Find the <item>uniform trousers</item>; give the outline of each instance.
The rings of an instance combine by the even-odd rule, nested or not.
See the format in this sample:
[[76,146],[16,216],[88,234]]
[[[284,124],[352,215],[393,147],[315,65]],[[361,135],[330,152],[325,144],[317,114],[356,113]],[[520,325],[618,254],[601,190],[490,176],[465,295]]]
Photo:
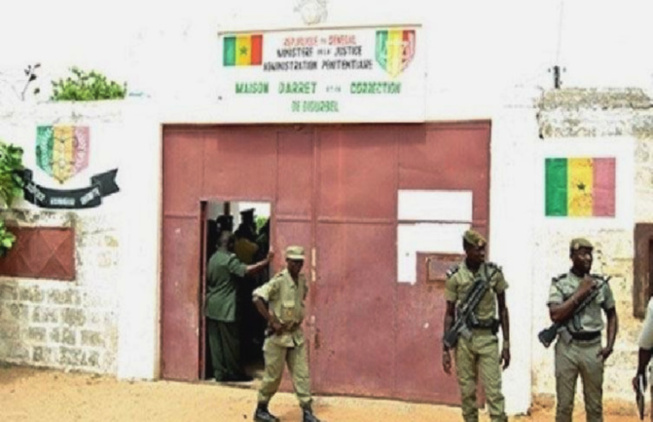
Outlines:
[[284,366],[287,366],[291,376],[294,389],[300,404],[303,408],[311,405],[310,381],[306,345],[305,343],[300,344],[293,347],[286,347],[276,344],[272,338],[269,337],[265,340],[263,349],[264,353],[265,367],[263,380],[258,395],[258,401],[262,403],[267,403],[278,390],[282,377]]
[[488,329],[473,329],[471,339],[460,337],[456,347],[456,371],[461,393],[463,418],[465,422],[478,422],[477,393],[477,381],[480,375],[485,391],[491,422],[502,422],[506,421],[504,397],[501,390],[501,372],[498,348],[498,337]]
[[602,359],[597,355],[601,349],[601,337],[588,341],[571,340],[570,344],[561,339],[556,342],[555,351],[555,367],[557,403],[556,408],[556,422],[571,422],[572,418],[577,379],[579,374],[582,380],[586,415],[587,422],[598,422],[603,421],[602,410],[602,390],[604,366]]
[[229,322],[219,321],[207,318],[207,327],[211,356],[211,360],[214,371],[214,376],[217,381],[228,381],[243,376],[243,372],[240,360],[240,343],[237,322]]

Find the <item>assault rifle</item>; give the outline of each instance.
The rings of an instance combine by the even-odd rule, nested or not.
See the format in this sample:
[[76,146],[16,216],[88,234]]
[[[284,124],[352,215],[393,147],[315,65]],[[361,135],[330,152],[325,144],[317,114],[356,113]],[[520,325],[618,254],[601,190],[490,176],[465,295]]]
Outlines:
[[489,280],[492,278],[487,276],[487,264],[485,264],[485,268],[486,281],[481,277],[476,279],[470,291],[458,311],[456,320],[451,328],[444,334],[443,343],[448,350],[457,344],[458,339],[461,335],[465,338],[471,338],[471,332],[469,328],[470,323],[476,320],[474,313],[481,300],[489,288]]
[[554,323],[547,328],[539,332],[538,337],[539,340],[547,349],[552,342],[556,339],[559,329],[563,327],[571,320],[573,326],[576,331],[580,331],[582,327],[580,323],[580,312],[585,308],[591,304],[598,295],[603,286],[607,284],[611,277],[603,278],[592,274],[592,278],[600,278],[601,282],[594,286],[590,294],[576,307],[572,316],[565,320],[560,322]]

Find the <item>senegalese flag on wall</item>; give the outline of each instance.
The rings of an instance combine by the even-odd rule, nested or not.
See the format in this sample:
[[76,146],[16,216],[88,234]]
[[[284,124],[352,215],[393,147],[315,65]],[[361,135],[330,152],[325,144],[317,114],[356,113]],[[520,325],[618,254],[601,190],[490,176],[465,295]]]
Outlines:
[[223,66],[239,66],[262,65],[262,59],[263,37],[260,33],[253,35],[245,35],[225,36],[223,39]]
[[615,158],[547,158],[545,162],[545,216],[559,216],[582,217],[598,216],[615,217]]

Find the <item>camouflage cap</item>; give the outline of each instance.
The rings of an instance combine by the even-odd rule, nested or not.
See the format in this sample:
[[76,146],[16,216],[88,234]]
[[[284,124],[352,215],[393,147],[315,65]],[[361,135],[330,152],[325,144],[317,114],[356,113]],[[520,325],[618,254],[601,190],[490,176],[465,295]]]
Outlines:
[[583,248],[593,249],[593,246],[590,241],[584,238],[575,238],[571,240],[570,245],[570,250],[574,251]]
[[304,248],[301,246],[288,246],[286,249],[286,259],[297,260],[304,260]]
[[479,247],[485,246],[487,242],[485,238],[479,233],[474,230],[471,229],[464,232],[463,238],[465,241],[474,246]]

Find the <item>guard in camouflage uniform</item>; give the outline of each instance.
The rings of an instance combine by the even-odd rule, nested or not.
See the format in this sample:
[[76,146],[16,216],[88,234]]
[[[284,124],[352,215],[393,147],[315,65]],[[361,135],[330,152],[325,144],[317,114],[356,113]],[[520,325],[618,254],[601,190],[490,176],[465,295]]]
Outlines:
[[[504,409],[504,397],[501,390],[501,364],[506,369],[510,362],[509,333],[509,316],[505,300],[505,291],[508,285],[500,268],[496,265],[485,261],[485,249],[487,242],[480,234],[473,230],[467,230],[463,236],[463,245],[466,256],[462,262],[449,270],[445,288],[446,310],[444,324],[445,332],[449,331],[453,324],[456,316],[456,307],[464,303],[474,283],[479,277],[490,285],[476,309],[474,325],[469,326],[472,335],[468,338],[460,336],[455,347],[456,370],[461,393],[463,418],[467,422],[478,422],[478,414],[476,392],[479,373],[485,390],[491,421],[507,421]],[[452,373],[450,351],[444,346],[442,362],[444,371],[448,374]],[[497,331],[500,325],[504,341],[499,355]],[[497,304],[499,320],[497,319]]]
[[[590,273],[593,259],[592,255],[593,245],[587,240],[582,238],[572,239],[570,246],[570,256],[572,267],[569,272],[556,277],[552,281],[548,302],[551,320],[555,323],[567,322],[558,332],[558,338],[555,348],[555,367],[557,403],[556,410],[556,422],[571,422],[577,378],[580,373],[582,381],[587,421],[594,422],[603,421],[602,410],[602,385],[605,360],[611,355],[618,330],[618,321],[612,292],[604,277]],[[585,308],[579,311],[574,324],[573,317],[576,309],[597,287],[601,282],[601,286],[595,299]],[[604,326],[601,313],[602,309],[607,318],[607,344],[602,348],[601,333]]]
[[268,322],[268,335],[263,346],[265,365],[264,377],[258,393],[258,403],[253,419],[258,422],[279,422],[278,418],[271,414],[268,409],[268,403],[279,388],[285,363],[292,377],[293,386],[303,412],[303,422],[320,422],[313,414],[311,406],[310,380],[307,353],[307,347],[301,325],[304,318],[304,303],[308,290],[308,285],[304,276],[300,274],[304,261],[304,248],[299,246],[289,246],[286,251],[287,267],[273,277],[270,281],[253,291],[254,302],[259,312]]

